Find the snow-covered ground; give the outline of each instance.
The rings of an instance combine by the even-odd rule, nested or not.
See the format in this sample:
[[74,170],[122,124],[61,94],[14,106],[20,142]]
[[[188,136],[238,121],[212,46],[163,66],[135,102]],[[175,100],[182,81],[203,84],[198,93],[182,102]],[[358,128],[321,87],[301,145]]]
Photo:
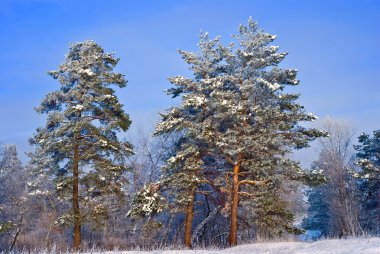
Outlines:
[[219,253],[232,254],[241,254],[245,253],[260,254],[324,254],[380,254],[380,237],[376,238],[366,238],[344,239],[339,239],[323,240],[312,242],[270,242],[250,244],[222,250],[165,250],[167,251],[159,250],[149,252],[145,251],[135,251],[113,252],[102,252],[110,254],[112,253],[125,254],[172,254],[178,253],[191,254],[215,254]]

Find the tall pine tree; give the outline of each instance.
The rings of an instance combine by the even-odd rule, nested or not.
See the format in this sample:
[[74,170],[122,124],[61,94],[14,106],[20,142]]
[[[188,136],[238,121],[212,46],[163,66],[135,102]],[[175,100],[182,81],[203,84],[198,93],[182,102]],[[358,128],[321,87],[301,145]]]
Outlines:
[[282,69],[277,66],[285,57],[287,53],[278,53],[278,47],[270,45],[277,37],[259,30],[257,24],[250,19],[247,26],[240,26],[239,32],[235,37],[237,41],[237,46],[226,49],[225,70],[216,80],[208,80],[213,89],[208,102],[210,112],[214,112],[213,116],[206,120],[207,131],[204,137],[214,144],[217,151],[230,163],[231,171],[227,173],[231,180],[230,231],[229,241],[232,246],[237,244],[238,210],[240,196],[252,194],[251,186],[259,188],[263,185],[272,184],[278,180],[283,181],[287,179],[310,180],[308,173],[300,168],[299,163],[288,158],[293,149],[298,149],[308,146],[308,143],[318,137],[325,135],[321,130],[303,128],[299,123],[305,121],[312,121],[316,119],[315,115],[305,112],[304,107],[296,102],[299,95],[284,92],[285,86],[297,86],[299,82],[296,78],[297,71],[293,69]]
[[[125,87],[126,81],[121,73],[112,72],[119,60],[113,53],[107,53],[94,41],[90,40],[73,44],[70,48],[64,62],[57,71],[52,71],[48,73],[60,83],[60,89],[48,94],[36,110],[39,114],[47,114],[46,125],[38,129],[29,142],[37,148],[31,156],[31,166],[41,174],[50,175],[61,198],[66,198],[71,202],[72,212],[60,218],[61,223],[70,222],[74,224],[74,249],[79,249],[81,241],[81,226],[85,218],[93,218],[107,213],[107,208],[102,203],[101,197],[105,194],[123,195],[122,185],[126,182],[123,174],[126,169],[125,158],[132,153],[132,146],[127,142],[121,142],[118,137],[118,132],[125,132],[130,125],[130,121],[111,86],[115,85],[120,88]],[[92,207],[85,213],[81,213],[85,207]]]
[[161,114],[162,118],[161,122],[157,124],[155,135],[160,135],[175,132],[179,132],[183,135],[182,142],[176,150],[174,155],[168,159],[166,166],[164,168],[163,177],[160,184],[165,186],[171,192],[177,208],[185,212],[184,231],[184,242],[187,247],[191,248],[191,236],[194,214],[194,210],[198,189],[203,185],[211,185],[210,179],[212,175],[207,170],[209,166],[210,159],[217,157],[216,155],[211,153],[210,148],[206,140],[202,138],[203,121],[208,118],[210,113],[205,109],[207,98],[212,91],[210,87],[204,84],[203,79],[216,77],[220,71],[221,63],[223,59],[223,48],[217,46],[219,42],[219,38],[209,41],[207,32],[200,35],[200,43],[199,41],[200,52],[196,53],[188,52],[180,50],[179,52],[184,60],[191,65],[194,75],[194,79],[186,78],[182,76],[169,77],[169,81],[176,86],[168,90],[168,94],[173,97],[182,96],[182,102],[180,106],[172,108],[166,112]]

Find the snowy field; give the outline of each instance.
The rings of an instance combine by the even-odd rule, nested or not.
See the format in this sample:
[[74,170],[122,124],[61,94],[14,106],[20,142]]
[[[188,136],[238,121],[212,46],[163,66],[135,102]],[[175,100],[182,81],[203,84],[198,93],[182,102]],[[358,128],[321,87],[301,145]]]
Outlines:
[[380,238],[355,238],[357,239],[323,240],[312,242],[270,242],[250,244],[222,250],[179,250],[153,251],[149,252],[145,251],[135,251],[113,252],[104,252],[102,253],[139,254],[173,254],[177,253],[192,254],[211,254],[215,253],[236,254],[242,253],[263,254],[314,254],[380,254]]

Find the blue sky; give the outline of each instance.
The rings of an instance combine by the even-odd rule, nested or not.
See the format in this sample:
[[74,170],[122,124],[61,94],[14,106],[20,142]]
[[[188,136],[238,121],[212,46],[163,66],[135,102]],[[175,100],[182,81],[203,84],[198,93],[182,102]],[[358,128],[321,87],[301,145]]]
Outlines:
[[166,78],[173,75],[190,75],[188,68],[177,53],[177,49],[196,50],[199,31],[208,31],[211,36],[221,35],[225,43],[232,41],[230,35],[236,32],[239,24],[247,22],[249,15],[258,22],[263,30],[279,36],[274,44],[289,54],[283,63],[284,67],[298,68],[301,84],[295,90],[301,94],[300,102],[310,111],[322,118],[328,116],[345,119],[351,122],[359,132],[380,129],[380,27],[380,1],[359,0],[355,1],[270,0],[254,1],[235,0],[171,1],[73,0],[0,0],[0,120],[0,142],[16,144],[21,154],[30,150],[27,140],[37,127],[44,124],[44,117],[34,112],[34,108],[48,92],[59,88],[59,84],[47,75],[47,71],[55,69],[62,63],[70,43],[90,39],[95,40],[109,52],[115,52],[121,59],[116,71],[122,72],[129,81],[127,88],[120,90],[118,94],[133,122],[129,136],[133,136],[138,129],[151,130],[158,118],[157,113],[176,103],[163,92],[170,86]]

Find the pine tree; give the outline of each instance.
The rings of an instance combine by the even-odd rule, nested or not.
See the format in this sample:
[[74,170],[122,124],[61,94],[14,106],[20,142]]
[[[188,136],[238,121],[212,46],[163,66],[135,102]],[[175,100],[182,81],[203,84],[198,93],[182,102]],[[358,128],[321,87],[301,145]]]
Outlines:
[[207,163],[213,157],[218,157],[211,154],[209,150],[208,143],[201,139],[202,123],[208,116],[208,112],[204,108],[206,105],[206,98],[211,91],[210,87],[204,85],[203,78],[208,77],[214,77],[219,73],[220,62],[223,60],[221,48],[215,47],[219,42],[219,38],[209,41],[207,32],[200,35],[199,47],[202,50],[198,53],[187,52],[180,50],[179,52],[184,60],[191,65],[195,77],[193,80],[182,76],[169,77],[169,81],[177,87],[168,90],[168,94],[174,97],[182,96],[182,104],[161,114],[163,120],[157,125],[155,135],[161,135],[176,132],[182,133],[183,137],[173,156],[167,161],[160,184],[170,191],[175,202],[175,207],[185,211],[184,232],[184,242],[186,247],[192,248],[191,237],[197,191],[201,185],[211,184],[209,177],[206,177]]
[[359,144],[354,147],[357,152],[357,166],[359,166],[361,170],[353,175],[359,179],[359,188],[362,194],[361,200],[364,208],[362,222],[366,230],[371,233],[378,233],[380,230],[380,130],[373,131],[373,136],[363,133],[358,138]]
[[[85,218],[92,218],[107,214],[107,207],[101,204],[103,194],[123,195],[122,185],[126,183],[123,174],[127,169],[125,165],[125,158],[133,152],[130,143],[119,141],[118,132],[125,132],[131,123],[128,116],[123,110],[123,106],[115,95],[112,85],[122,88],[127,84],[123,75],[112,71],[120,59],[115,58],[113,53],[105,53],[103,49],[92,40],[72,44],[64,62],[58,70],[49,72],[52,77],[58,80],[61,86],[59,90],[49,93],[36,110],[39,114],[47,114],[47,121],[44,127],[39,128],[29,142],[37,148],[31,156],[31,166],[41,175],[47,174],[54,183],[55,188],[61,198],[68,198],[72,205],[72,212],[61,217],[59,222],[64,223],[70,222],[74,224],[74,249],[79,249],[81,241],[81,225]],[[83,213],[83,207],[91,207],[87,214]]]
[[306,113],[302,106],[295,102],[299,95],[284,93],[283,91],[287,85],[295,86],[300,82],[296,78],[297,71],[293,69],[281,69],[277,66],[285,57],[286,53],[277,53],[279,47],[270,45],[275,38],[275,36],[259,31],[256,23],[250,19],[247,26],[240,26],[239,33],[236,37],[238,44],[237,48],[230,47],[226,53],[226,60],[225,72],[215,80],[210,80],[213,90],[209,99],[210,111],[216,113],[206,121],[207,133],[204,138],[210,141],[232,167],[232,171],[226,173],[231,177],[230,236],[229,241],[232,246],[237,244],[237,220],[240,195],[251,195],[243,191],[252,186],[258,186],[268,184],[278,178],[285,177],[289,179],[310,180],[307,173],[299,167],[299,163],[286,157],[294,149],[299,149],[307,146],[309,142],[320,136],[325,136],[324,132],[314,129],[308,129],[298,124],[303,121],[312,121],[317,118],[312,114]]

